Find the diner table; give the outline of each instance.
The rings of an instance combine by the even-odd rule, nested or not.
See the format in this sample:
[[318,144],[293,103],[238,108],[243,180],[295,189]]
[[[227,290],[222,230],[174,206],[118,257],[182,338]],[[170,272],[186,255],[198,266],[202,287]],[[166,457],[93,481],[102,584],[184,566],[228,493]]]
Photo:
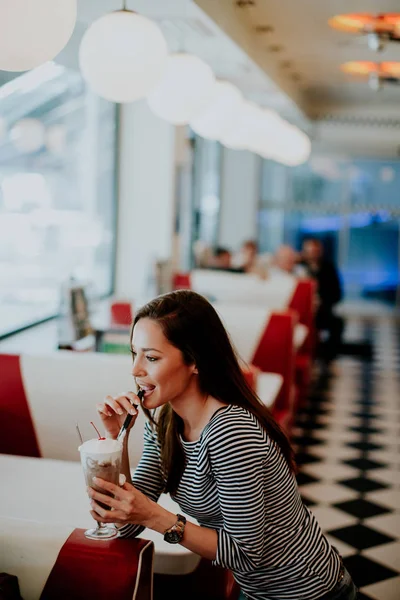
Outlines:
[[[2,492],[0,496],[0,565],[3,572],[14,573],[19,576],[22,597],[26,600],[38,600],[38,599],[61,548],[75,528],[89,529],[95,524],[89,513],[90,507],[83,472],[80,462],[16,456],[0,454],[0,473],[2,484]],[[146,528],[139,537],[153,541],[155,546],[154,563],[154,573],[173,575],[185,575],[194,571],[200,562],[201,557],[178,544],[167,544],[161,535]],[[173,513],[182,512],[169,495],[162,494],[159,503]],[[197,522],[190,517],[191,522]]]

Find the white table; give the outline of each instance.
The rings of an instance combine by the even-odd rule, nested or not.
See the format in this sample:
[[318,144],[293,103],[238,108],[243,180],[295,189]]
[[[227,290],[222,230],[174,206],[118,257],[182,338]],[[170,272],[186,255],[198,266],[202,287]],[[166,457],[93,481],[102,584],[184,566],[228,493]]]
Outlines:
[[[89,513],[90,508],[82,468],[79,462],[23,457],[8,455],[0,455],[0,474],[2,489],[0,496],[0,563],[3,571],[13,572],[12,567],[18,564],[29,569],[40,562],[42,575],[39,579],[44,584],[63,544],[75,528],[89,528],[95,524]],[[200,557],[180,545],[171,545],[164,541],[161,535],[145,528],[140,537],[154,541],[155,547],[154,573],[186,575],[196,569],[200,561]],[[160,504],[175,513],[180,512],[177,504],[168,496],[163,494],[160,499]],[[29,557],[32,550],[36,559],[30,564]],[[22,534],[25,528],[27,532],[26,546]],[[24,600],[30,600],[23,593]]]

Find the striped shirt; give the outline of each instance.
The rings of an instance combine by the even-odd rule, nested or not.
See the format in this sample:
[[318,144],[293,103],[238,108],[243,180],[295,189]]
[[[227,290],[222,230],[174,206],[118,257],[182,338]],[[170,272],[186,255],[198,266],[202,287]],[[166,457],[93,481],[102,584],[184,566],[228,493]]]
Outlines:
[[[316,600],[334,587],[338,579],[340,567],[339,557],[328,542],[311,512],[302,502],[295,479],[278,447],[268,435],[255,416],[242,407],[230,405],[216,413],[204,429],[199,440],[195,442],[182,441],[186,457],[186,466],[176,494],[172,497],[179,505],[183,513],[196,519],[201,526],[216,529],[218,536],[217,552],[214,564],[231,570],[237,582],[247,597],[256,600]],[[145,429],[143,455],[133,477],[133,485],[156,502],[164,488],[160,465],[160,449],[156,434],[147,422]],[[122,537],[132,537],[143,531],[143,526],[127,525],[120,529]]]

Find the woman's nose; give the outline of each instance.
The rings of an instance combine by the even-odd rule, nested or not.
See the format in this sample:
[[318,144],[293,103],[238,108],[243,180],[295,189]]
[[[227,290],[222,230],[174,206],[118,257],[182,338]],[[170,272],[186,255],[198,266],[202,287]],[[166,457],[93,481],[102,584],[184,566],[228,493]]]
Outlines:
[[132,369],[132,375],[135,377],[144,376],[146,373],[143,363],[136,358],[133,364]]

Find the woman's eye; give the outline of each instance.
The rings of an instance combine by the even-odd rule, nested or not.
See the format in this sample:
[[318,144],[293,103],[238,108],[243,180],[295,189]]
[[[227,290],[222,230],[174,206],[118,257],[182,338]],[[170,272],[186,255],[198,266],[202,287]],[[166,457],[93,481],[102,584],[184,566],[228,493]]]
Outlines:
[[137,358],[136,357],[136,352],[135,352],[131,350],[131,352],[130,350],[133,359]]
[[154,362],[158,360],[158,358],[149,356],[145,357],[151,362]]

